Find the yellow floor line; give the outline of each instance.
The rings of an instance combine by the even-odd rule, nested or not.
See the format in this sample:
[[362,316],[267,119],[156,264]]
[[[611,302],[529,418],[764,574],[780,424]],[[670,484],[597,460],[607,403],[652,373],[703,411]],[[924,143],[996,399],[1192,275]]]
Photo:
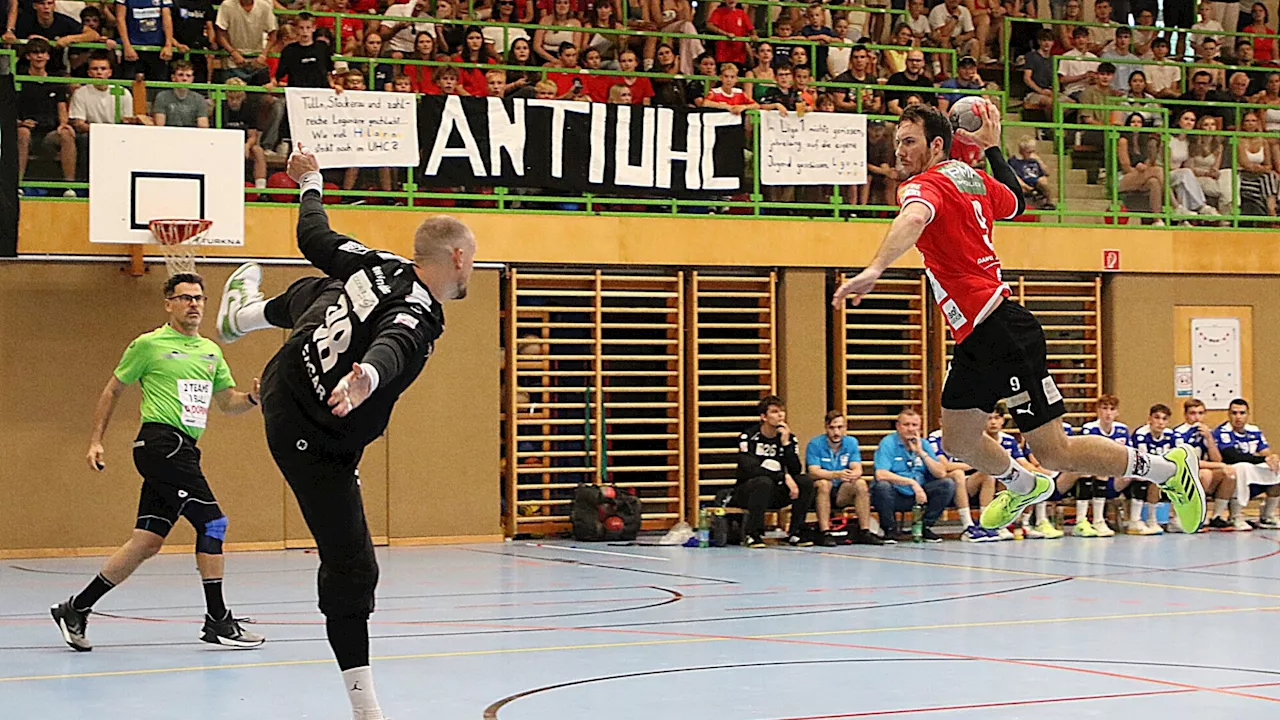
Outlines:
[[[828,636],[835,636],[992,627],[1020,626],[1102,621],[1258,612],[1280,610],[1280,606],[1221,610],[1215,609],[1077,617],[1010,620],[841,630],[830,630],[748,636],[745,640],[765,640]],[[698,643],[745,639],[738,637],[711,637],[667,638],[656,640],[574,645],[566,645],[410,654],[375,657],[377,661],[453,658],[585,650],[595,650]],[[326,664],[334,664],[332,659],[315,659],[199,666],[7,677],[0,677],[0,683],[45,680],[82,679],[222,670],[234,670]]]

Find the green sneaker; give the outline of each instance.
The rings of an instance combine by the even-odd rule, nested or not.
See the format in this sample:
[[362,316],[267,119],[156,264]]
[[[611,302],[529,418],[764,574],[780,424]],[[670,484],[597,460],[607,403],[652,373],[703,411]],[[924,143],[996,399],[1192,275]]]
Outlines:
[[994,529],[1006,527],[1019,517],[1026,508],[1049,499],[1055,490],[1055,485],[1053,479],[1041,473],[1035,473],[1036,485],[1030,493],[1022,495],[1006,490],[999,493],[981,514],[980,524],[983,528]]
[[1185,533],[1195,533],[1204,523],[1207,509],[1204,491],[1199,478],[1198,455],[1184,446],[1179,446],[1165,454],[1164,458],[1176,464],[1177,468],[1173,476],[1160,485],[1172,504],[1172,509]]
[[238,326],[235,320],[236,314],[243,306],[263,299],[260,289],[262,274],[260,266],[251,262],[242,265],[233,272],[225,283],[217,317],[217,329],[220,340],[224,344],[233,343],[245,334]]

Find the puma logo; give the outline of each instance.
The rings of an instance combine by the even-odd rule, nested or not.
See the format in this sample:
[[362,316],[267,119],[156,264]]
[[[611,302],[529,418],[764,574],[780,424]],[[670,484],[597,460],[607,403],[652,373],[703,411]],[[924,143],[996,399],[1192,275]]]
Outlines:
[[1015,413],[1019,414],[1023,414],[1034,415],[1033,410],[1029,408],[1015,408]]

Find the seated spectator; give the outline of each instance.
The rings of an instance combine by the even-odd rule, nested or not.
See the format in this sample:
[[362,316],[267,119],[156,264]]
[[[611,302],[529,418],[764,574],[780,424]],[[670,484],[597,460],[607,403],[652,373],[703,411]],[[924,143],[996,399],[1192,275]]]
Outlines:
[[1063,12],[1063,18],[1066,22],[1054,26],[1055,40],[1054,55],[1059,55],[1075,47],[1074,32],[1081,27],[1070,23],[1073,21],[1081,23],[1085,22],[1081,0],[1067,0]]
[[[1198,212],[1206,206],[1206,197],[1193,169],[1190,160],[1192,143],[1201,137],[1178,134],[1170,136],[1168,160],[1170,169],[1169,176],[1170,189],[1174,202],[1174,215],[1182,215]],[[1197,117],[1193,109],[1180,110],[1173,126],[1185,131],[1195,129]]]
[[1120,27],[1115,29],[1114,40],[1100,56],[1103,60],[1109,60],[1117,68],[1112,81],[1112,88],[1118,92],[1126,92],[1129,87],[1129,76],[1134,72],[1140,70],[1141,66],[1127,62],[1138,58],[1130,51],[1132,32],[1128,27]]
[[1102,24],[1085,27],[1089,34],[1088,50],[1096,55],[1100,55],[1113,42],[1114,36],[1115,24],[1112,20],[1112,5],[1110,0],[1097,0],[1094,5],[1094,18],[1092,22]]
[[[206,101],[203,96],[187,87],[178,87],[160,91],[153,104],[153,123],[157,126],[210,128]],[[171,82],[190,85],[194,80],[194,71],[191,62],[179,60],[172,64]]]
[[1262,117],[1266,132],[1276,134],[1270,141],[1274,157],[1278,154],[1276,150],[1280,150],[1280,72],[1273,71],[1267,75],[1267,79],[1263,90],[1250,99],[1255,104],[1273,106],[1262,110]]
[[802,114],[807,110],[799,94],[793,86],[793,69],[787,66],[783,66],[775,69],[775,85],[767,90],[759,100],[761,110],[775,110],[785,117],[789,111],[798,111]]
[[629,87],[623,84],[618,84],[610,87],[607,103],[612,104],[632,105],[631,91]]
[[781,60],[778,64],[789,64],[793,69],[799,66],[811,67],[810,61],[809,50],[807,46],[797,45],[792,47],[789,56]]
[[219,46],[231,56],[221,59],[228,77],[238,77],[253,85],[266,85],[271,78],[263,51],[276,42],[278,27],[271,0],[224,0],[219,7],[215,24]]
[[827,412],[825,419],[825,434],[814,437],[806,446],[805,461],[808,476],[813,480],[818,528],[821,534],[819,544],[825,547],[835,546],[837,542],[830,529],[831,510],[855,506],[859,529],[852,539],[856,544],[883,545],[885,541],[870,531],[870,496],[868,482],[864,479],[860,448],[857,439],[847,434],[845,417],[839,410]]
[[[484,65],[497,63],[479,27],[472,26],[466,29],[462,49],[454,59],[458,63]],[[468,95],[479,97],[485,96],[487,92],[487,83],[485,77],[486,70],[477,68],[465,67],[459,69],[461,85]]]
[[848,19],[840,15],[835,21],[833,31],[837,39],[826,46],[825,78],[834,78],[847,71],[854,42],[844,38],[849,30]]
[[967,55],[977,57],[981,54],[985,57],[985,51],[979,47],[974,22],[969,10],[957,0],[944,0],[944,2],[934,7],[930,13],[930,23],[933,29],[932,38],[938,47],[955,50],[958,56]]
[[586,75],[583,70],[578,64],[578,48],[572,43],[561,43],[556,60],[546,65],[547,70],[546,77],[557,85],[557,97],[564,99],[584,91],[585,86],[584,81]]
[[1078,100],[1081,92],[1094,84],[1094,77],[1098,68],[1098,63],[1089,60],[1096,60],[1097,56],[1088,50],[1089,39],[1088,28],[1078,27],[1074,31],[1072,37],[1073,44],[1072,49],[1062,54],[1063,60],[1058,62],[1059,86],[1065,96]]
[[1220,67],[1206,70],[1211,74],[1211,81],[1213,88],[1218,91],[1224,91],[1226,87],[1226,70],[1220,56],[1219,44],[1211,38],[1206,38],[1196,49],[1195,63],[1203,65],[1215,65]]
[[669,44],[663,43],[658,46],[655,55],[656,63],[651,71],[667,76],[659,78],[651,78],[650,81],[654,91],[653,105],[668,107],[686,107],[688,100],[688,91],[684,79],[677,75],[679,68],[679,62],[673,48]]
[[795,84],[796,91],[807,108],[816,108],[816,100],[817,94],[814,88],[811,87],[812,75],[811,71],[808,65],[793,65],[793,77]]
[[[1243,104],[1250,103],[1251,99],[1249,91],[1250,78],[1243,72],[1235,72],[1230,77],[1227,91],[1222,97],[1224,102]],[[1244,110],[1237,108],[1229,108],[1225,110],[1228,118],[1227,129],[1237,129],[1240,125],[1235,119]]]
[[1200,47],[1206,40],[1213,40],[1215,47],[1221,44],[1224,30],[1222,23],[1217,19],[1213,0],[1201,0],[1199,7],[1199,21],[1191,25],[1192,35],[1192,46],[1198,56],[1200,53]]
[[1255,45],[1246,39],[1240,39],[1236,45],[1236,53],[1234,62],[1237,67],[1242,68],[1238,71],[1246,75],[1249,81],[1246,94],[1254,95],[1263,90],[1265,86],[1267,71],[1256,69],[1263,66],[1255,58]]
[[912,45],[919,46],[927,45],[938,46],[933,37],[933,28],[929,16],[929,12],[924,0],[907,0],[907,15],[904,23],[910,31],[912,36]]
[[[960,59],[957,65],[957,75],[942,82],[938,87],[946,89],[981,90],[988,89],[988,84],[979,75],[977,62],[971,57],[967,56]],[[955,93],[939,94],[937,103],[939,110],[946,114],[951,105],[963,98],[967,94]],[[990,89],[995,89],[993,84]]]
[[1151,60],[1167,64],[1157,65],[1146,65],[1142,67],[1147,79],[1147,91],[1157,98],[1177,98],[1181,93],[1181,67],[1169,61],[1168,55],[1170,48],[1170,42],[1165,37],[1158,37],[1151,43]]
[[[613,5],[607,2],[600,2],[593,7],[585,24],[584,28],[598,31],[579,33],[579,50],[582,55],[586,50],[594,48],[600,55],[602,66],[608,65],[608,69],[617,69],[617,59],[619,52],[627,46],[627,36],[621,34],[597,32],[601,30],[624,30],[625,26],[614,13]],[[654,43],[656,50],[656,37]]]
[[[892,75],[888,80],[887,85],[891,88],[898,88],[909,87],[934,89],[933,83],[924,73],[925,62],[923,52],[918,49],[911,49],[907,55],[905,71]],[[888,89],[885,94],[889,114],[900,115],[905,106],[905,97],[911,91],[899,89]],[[936,103],[936,94],[931,93],[918,93],[924,102],[931,104]]]
[[[492,25],[485,25],[482,30],[486,42],[495,56],[502,56],[508,53],[515,42],[522,39],[527,41],[530,37],[525,29]],[[491,19],[496,22],[507,23],[517,23],[524,22],[517,15],[515,0],[495,0],[496,15]]]
[[[255,188],[266,189],[267,165],[265,153],[259,142],[264,127],[262,121],[259,102],[244,91],[228,89],[222,104],[221,113],[222,129],[239,130],[245,132],[244,153],[247,169],[251,173]],[[232,87],[244,87],[246,82],[238,78],[229,78],[226,84]]]
[[740,435],[734,486],[730,501],[731,506],[746,509],[743,544],[751,548],[763,548],[764,516],[768,510],[791,506],[789,543],[794,546],[809,546],[814,544],[803,537],[806,516],[814,506],[815,490],[813,481],[803,474],[797,448],[798,442],[786,423],[786,410],[783,401],[778,396],[767,396],[757,404],[761,422],[748,428]]
[[[295,40],[283,48],[275,73],[274,82],[279,86],[309,88],[329,88],[328,77],[333,68],[332,50],[328,45],[315,42],[315,18],[309,13],[303,12],[296,16],[294,25],[295,31]],[[369,37],[379,37],[372,33]]]
[[[1120,135],[1117,141],[1117,157],[1120,174],[1117,188],[1120,193],[1132,193],[1147,190],[1150,212],[1160,213],[1163,209],[1164,179],[1162,156],[1158,136],[1154,133],[1144,133],[1136,131]],[[1130,113],[1123,124],[1130,128],[1145,128],[1146,124],[1140,113]],[[1162,225],[1162,221],[1156,219],[1155,224]]]
[[[1237,496],[1237,502],[1232,512],[1233,529],[1244,530],[1251,527],[1240,517],[1241,506],[1247,504],[1251,498],[1265,493],[1264,505],[1260,514],[1261,519],[1265,521],[1259,525],[1265,529],[1280,527],[1277,511],[1280,507],[1280,483],[1276,482],[1275,474],[1280,472],[1280,455],[1271,449],[1265,436],[1258,426],[1249,423],[1249,404],[1242,398],[1235,398],[1229,403],[1228,414],[1229,419],[1213,431],[1224,462],[1235,467],[1237,473],[1255,469],[1239,467],[1240,465],[1255,466],[1261,471],[1265,469],[1265,473],[1248,472],[1249,477],[1241,476],[1246,482],[1255,477],[1259,480],[1265,480],[1265,484],[1248,484],[1249,498]],[[1226,530],[1226,523],[1211,523],[1210,527]]]
[[[758,100],[763,94],[775,81],[773,66],[773,44],[766,40],[761,42],[756,46],[754,63],[751,69],[746,72],[745,77],[759,82],[746,83],[745,91],[752,98]],[[741,74],[741,67],[738,68]]]
[[[1266,138],[1256,136],[1238,138],[1237,159],[1240,176],[1239,180],[1240,214],[1277,216],[1277,196],[1280,192],[1280,178],[1274,170],[1274,160],[1271,147]],[[1259,116],[1255,111],[1246,111],[1243,117],[1241,131],[1256,133],[1261,132],[1263,126]]]
[[886,206],[897,206],[897,190],[899,181],[903,179],[897,170],[893,147],[893,124],[881,122],[869,122],[867,129],[867,157],[868,177],[867,192],[858,203]]
[[1053,32],[1045,28],[1038,31],[1036,48],[1026,53],[1023,63],[1023,79],[1028,91],[1023,103],[1026,109],[1051,112],[1055,99],[1053,92],[1053,63],[1051,55],[1054,39]]
[[724,109],[736,114],[741,114],[745,109],[758,107],[754,101],[737,85],[738,75],[738,67],[732,63],[723,63],[720,69],[719,84],[711,90],[702,106],[706,108]]
[[486,72],[487,96],[501,98],[506,96],[506,72],[498,69],[494,69]]
[[[463,44],[465,27],[460,24],[447,24],[441,23],[435,25],[436,32],[435,37],[437,52],[443,54],[449,54],[459,52]],[[465,15],[465,11],[456,0],[436,0],[434,13],[435,17],[441,20],[461,19]]]
[[[1259,1],[1252,4],[1250,23],[1243,28],[1242,32],[1251,33],[1257,35],[1276,35],[1276,31],[1268,26],[1269,20],[1269,12],[1267,6]],[[1254,58],[1261,63],[1270,63],[1280,59],[1275,53],[1275,40],[1270,37],[1253,37],[1252,43]]]
[[[566,43],[575,46],[576,32],[571,30],[549,30],[541,27],[534,32],[533,43],[534,52],[546,63],[556,60],[561,49]],[[541,18],[538,25],[559,28],[581,27],[582,23],[573,10],[571,0],[555,0],[553,10]]]
[[[1232,202],[1233,193],[1230,168],[1223,169],[1223,157],[1224,145],[1221,137],[1213,135],[1196,135],[1189,141],[1189,156],[1184,166],[1192,171],[1205,199],[1205,206],[1196,210],[1190,205],[1185,206],[1201,214],[1214,215],[1218,213]],[[1218,129],[1218,118],[1207,114],[1197,119],[1191,113],[1197,130],[1214,131]],[[1189,111],[1184,111],[1180,117],[1184,122]]]
[[840,84],[858,84],[867,86],[860,89],[851,87],[840,89],[833,89],[836,109],[843,112],[861,112],[874,115],[883,113],[883,97],[873,88],[878,83],[873,71],[870,51],[863,45],[857,45],[852,48],[849,68],[831,81]]
[[461,86],[459,80],[460,73],[457,67],[446,65],[436,67],[433,74],[434,92],[424,94],[447,95],[456,95],[465,96],[466,92]]
[[[59,156],[64,180],[70,182],[75,181],[77,162],[76,134],[69,121],[66,85],[26,80],[17,94],[17,159],[19,184],[25,176],[33,139],[42,147],[56,150]],[[23,56],[27,62],[26,74],[35,77],[49,77],[50,44],[41,37],[29,39],[23,49]],[[68,189],[63,193],[65,197],[76,197],[75,190]]]
[[[1096,72],[1092,73],[1093,82],[1078,94],[1078,101],[1081,105],[1092,106],[1080,110],[1078,115],[1080,123],[1094,125],[1108,125],[1111,112],[1101,107],[1115,104],[1114,100],[1118,95],[1110,86],[1114,73],[1114,66],[1107,62],[1098,64]],[[1100,139],[1096,138],[1097,142],[1091,142],[1086,144],[1101,144]]]
[[1151,48],[1156,39],[1163,36],[1159,35],[1159,30],[1155,26],[1155,17],[1151,9],[1143,7],[1136,14],[1132,40],[1133,44],[1133,53],[1138,57],[1144,59],[1153,59]]
[[12,27],[12,32],[6,33],[5,42],[11,44],[23,39],[42,38],[49,43],[51,55],[46,70],[53,75],[65,74],[66,67],[63,61],[63,49],[72,43],[97,41],[101,37],[95,29],[83,27],[82,23],[71,17],[55,12],[55,0],[33,0],[31,13],[18,16]]
[[832,94],[826,92],[817,94],[815,101],[815,111],[820,112],[827,112],[832,113],[836,112],[834,97]]
[[[353,65],[362,70],[368,68],[365,72],[370,72],[373,79],[372,88],[379,91],[391,91],[394,79],[398,72],[396,64],[374,62],[373,63]],[[367,32],[360,48],[355,56],[372,60],[381,59],[383,50],[383,41],[381,35],[375,32]]]
[[[423,64],[407,64],[400,67],[402,71],[413,83],[415,92],[422,94],[440,94],[434,76],[438,66]],[[411,59],[421,63],[432,62],[436,61],[436,43],[434,34],[422,32],[415,37],[415,52]]]
[[[1150,127],[1161,126],[1164,117],[1159,113],[1160,107],[1155,103],[1155,99],[1147,90],[1146,74],[1142,71],[1134,69],[1130,76],[1127,90],[1123,95],[1123,104],[1127,107],[1122,111],[1123,117],[1127,117],[1129,112],[1134,111],[1141,115],[1146,125]],[[1117,116],[1117,120],[1122,118]],[[1114,80],[1112,85],[1114,89]]]
[[[1212,77],[1209,71],[1201,69],[1193,73],[1188,91],[1180,96],[1180,100],[1198,103],[1213,103],[1222,102],[1222,97],[1212,88]],[[1201,115],[1211,115],[1224,120],[1229,112],[1228,108],[1209,106],[1204,106],[1198,109]]]
[[607,102],[609,88],[616,82],[616,77],[597,73],[603,63],[599,50],[595,48],[588,48],[579,52],[582,68],[586,71],[581,77],[583,85],[583,91],[589,97],[591,102]]
[[434,39],[436,32],[436,26],[428,21],[432,18],[429,12],[430,4],[429,0],[414,0],[407,2],[390,4],[383,16],[396,20],[371,21],[368,35],[377,33],[383,40],[393,59],[401,59],[414,54],[417,36],[425,32]]
[[[97,6],[87,5],[81,10],[79,17],[82,27],[86,33],[91,30],[99,35],[98,40],[104,44],[107,50],[114,52],[118,49],[118,43],[108,35],[109,29],[104,27],[103,14]],[[66,67],[68,74],[74,77],[87,77],[87,63],[91,48],[77,48],[67,47]],[[62,58],[51,58],[51,63]]]
[[[654,95],[654,90],[648,78],[631,75],[617,78],[617,83],[626,85],[630,89],[632,98],[632,104],[641,105],[649,105]],[[628,49],[621,52],[619,58],[620,69],[625,72],[635,72],[637,68],[637,57],[635,52]]]
[[[1002,33],[1003,24],[1004,8],[1002,4],[996,0],[965,0],[964,6],[968,11],[974,24],[976,45],[981,55],[983,63],[993,62],[993,56],[998,53],[1001,42],[999,38]],[[995,46],[996,53],[991,52],[993,41]]]
[[[695,60],[696,77],[687,79],[686,82],[688,105],[692,107],[701,107],[707,96],[713,88],[719,85],[719,73],[714,54],[705,52]],[[738,78],[735,74],[735,83]]]
[[[146,116],[134,117],[133,98],[128,88],[121,88],[122,94],[118,96],[114,95],[107,84],[95,83],[81,86],[72,94],[69,106],[69,120],[76,133],[77,151],[80,156],[87,157],[89,133],[93,124],[115,124],[119,123],[151,125],[151,119]],[[88,79],[93,80],[110,80],[113,70],[111,55],[105,50],[94,50],[88,64]]]
[[[531,41],[521,38],[514,42],[507,54],[505,64],[512,67],[508,69],[506,83],[508,96],[515,97],[534,97],[534,87],[541,78],[541,73],[533,68],[539,67],[535,64]],[[516,69],[517,67],[526,69]]]
[[1019,141],[1017,155],[1010,158],[1008,162],[1018,177],[1023,191],[1029,201],[1035,203],[1040,209],[1051,210],[1055,208],[1052,199],[1052,185],[1047,172],[1036,152],[1036,140],[1032,137],[1024,137]]
[[407,76],[402,73],[398,73],[393,76],[391,87],[391,92],[404,93],[414,93],[413,81]]
[[535,93],[535,99],[545,100],[556,99],[557,86],[554,82],[547,80],[543,80],[536,83],[534,87]]
[[927,542],[941,542],[941,538],[931,529],[954,498],[956,484],[946,476],[946,468],[921,435],[922,418],[918,412],[908,408],[898,414],[894,432],[883,438],[875,453],[875,482],[871,488],[871,501],[879,516],[881,528],[885,538],[893,538],[897,529],[895,512],[910,512],[915,505],[925,506],[923,538]]
[[[678,33],[684,35],[695,35],[700,32],[693,22],[694,10],[689,0],[662,0],[660,9],[655,18],[658,29],[664,33]],[[680,61],[680,73],[687,74],[693,71],[692,60],[707,50],[702,40],[692,37],[683,37],[675,40],[676,54]],[[650,67],[656,52],[658,37],[650,36],[645,41],[645,68]],[[615,7],[614,14],[621,17],[621,7]],[[743,42],[741,51],[745,54],[747,46]],[[726,18],[725,23],[732,25],[732,20]],[[621,38],[615,36],[620,43]]]

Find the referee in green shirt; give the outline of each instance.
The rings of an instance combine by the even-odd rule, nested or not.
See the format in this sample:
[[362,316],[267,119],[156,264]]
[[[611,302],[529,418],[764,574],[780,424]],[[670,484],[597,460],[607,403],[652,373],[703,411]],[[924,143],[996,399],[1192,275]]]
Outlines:
[[91,607],[107,592],[124,581],[146,560],[158,552],[177,519],[184,516],[196,531],[196,558],[207,602],[207,611],[200,639],[208,643],[251,648],[263,644],[263,636],[243,630],[224,603],[222,592],[224,563],[221,549],[228,524],[202,472],[197,442],[205,428],[211,402],[226,414],[240,414],[258,405],[257,380],[251,393],[238,392],[219,345],[198,334],[206,303],[202,278],[193,272],[173,275],[164,286],[165,308],[170,318],[164,326],[140,336],[129,345],[97,403],[87,460],[91,469],[104,470],[102,439],[119,396],[126,386],[137,381],[142,387],[141,428],[133,447],[135,466],[143,478],[136,524],[131,538],[107,560],[100,573],[78,594],[50,609],[65,642],[79,652],[93,649],[85,634]]

